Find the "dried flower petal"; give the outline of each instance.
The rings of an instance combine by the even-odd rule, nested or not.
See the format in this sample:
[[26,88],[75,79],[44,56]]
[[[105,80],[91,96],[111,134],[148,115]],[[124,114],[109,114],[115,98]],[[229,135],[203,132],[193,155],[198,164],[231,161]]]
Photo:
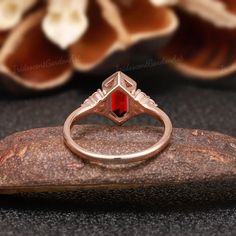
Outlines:
[[[178,25],[178,20],[172,10],[165,7],[157,7],[152,5],[149,1],[143,0],[138,0],[134,1],[129,5],[123,4],[119,1],[113,0],[113,3],[117,8],[120,14],[121,19],[123,23],[123,26],[128,34],[127,42],[122,42],[126,44],[131,44],[150,38],[165,36],[169,35],[174,32]],[[145,21],[143,16],[145,12]],[[106,19],[109,21],[109,18]]]
[[101,9],[100,8],[96,1],[91,1],[88,10],[88,14],[90,21],[89,27],[87,31],[81,39],[71,46],[71,54],[75,68],[82,70],[88,70],[94,67],[102,61],[107,56],[116,50],[121,48],[118,42],[118,36],[116,32],[105,19],[102,15]]
[[1,0],[0,3],[0,30],[3,31],[11,29],[13,27],[21,20],[22,16],[24,13],[26,11],[36,3],[36,0],[26,0],[22,1],[16,0]]
[[[116,50],[125,49],[142,40],[169,35],[178,27],[178,21],[174,13],[170,9],[163,7],[156,7],[144,0],[129,1],[125,3],[123,1],[107,0],[99,0],[97,1],[91,1],[89,6],[88,13],[90,21],[89,29],[81,39],[71,47],[72,56],[75,67],[80,70],[88,70],[93,68],[103,61],[105,58]],[[143,19],[143,14],[144,10],[146,14],[145,22]]]
[[174,60],[173,66],[188,76],[196,77],[204,79],[213,79],[224,76],[236,71],[236,47],[235,49],[236,34],[235,30],[231,29],[219,28],[206,21],[202,20],[195,16],[194,16],[181,12],[179,13],[180,27],[177,32],[163,51],[163,56],[168,58],[168,61]]
[[[148,1],[155,6],[163,6],[176,4],[176,3],[181,0],[148,0]],[[137,4],[137,1],[135,0],[122,0],[117,0],[117,2],[119,1],[119,3],[121,3],[123,5],[127,6],[131,6],[133,4]]]
[[87,0],[50,0],[48,9],[48,13],[43,21],[43,29],[47,37],[53,42],[59,46],[63,49],[67,48],[70,45],[75,42],[83,36],[88,27],[88,20],[86,14]]
[[234,14],[236,14],[236,1],[234,0],[222,0],[225,5],[227,10]]
[[158,6],[175,5],[173,4],[175,4],[179,1],[181,0],[149,0],[153,5]]
[[[129,41],[129,36],[127,31],[125,28],[121,18],[119,10],[115,4],[110,0],[97,0],[102,9],[102,15],[107,22],[111,25],[113,29],[117,32],[119,40],[123,42],[123,43]],[[118,0],[120,4],[126,6],[126,7],[130,7],[133,3],[133,0]]]
[[48,89],[52,87],[55,87],[65,82],[70,77],[71,73],[70,59],[67,51],[62,51],[45,38],[41,28],[41,21],[45,13],[45,10],[38,10],[25,18],[19,26],[11,32],[4,43],[0,52],[0,71],[7,76],[2,78],[4,82],[11,85],[13,84],[22,87],[35,90]]
[[235,13],[236,5],[236,1],[228,0],[180,0],[179,5],[181,8],[187,11],[192,14],[195,14],[208,21],[215,25],[215,26],[220,27],[235,28],[236,26],[236,17]]
[[5,40],[9,32],[7,31],[2,31],[4,32],[0,32],[0,49]]

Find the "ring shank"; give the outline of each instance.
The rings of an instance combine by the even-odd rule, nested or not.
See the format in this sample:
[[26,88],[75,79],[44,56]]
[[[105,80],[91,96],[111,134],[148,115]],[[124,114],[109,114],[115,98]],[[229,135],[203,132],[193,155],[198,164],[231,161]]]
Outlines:
[[105,163],[118,164],[122,164],[142,161],[154,156],[162,151],[169,143],[172,131],[172,125],[170,120],[168,116],[162,110],[157,107],[152,107],[154,108],[147,109],[147,113],[162,123],[164,127],[164,132],[162,136],[157,143],[146,149],[141,151],[129,154],[119,155],[109,155],[96,153],[86,150],[74,141],[71,135],[71,130],[73,125],[75,121],[78,121],[87,115],[91,114],[91,110],[86,110],[81,107],[76,110],[69,116],[65,122],[64,127],[64,137],[66,145],[70,148],[70,150],[76,154],[81,157],[89,160],[93,162]]

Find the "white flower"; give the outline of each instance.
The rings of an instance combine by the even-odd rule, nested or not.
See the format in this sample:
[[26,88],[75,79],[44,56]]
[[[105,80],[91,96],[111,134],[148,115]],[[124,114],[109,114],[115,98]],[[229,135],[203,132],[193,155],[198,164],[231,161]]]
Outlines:
[[22,1],[16,0],[0,0],[0,29],[1,31],[5,31],[10,29],[16,25],[21,19],[23,15],[30,7],[36,3],[36,0],[20,0]]
[[43,29],[47,37],[53,42],[63,49],[65,49],[76,41],[83,36],[88,27],[88,20],[86,15],[86,11],[88,3],[88,0],[49,0],[48,12],[46,16],[43,21]]

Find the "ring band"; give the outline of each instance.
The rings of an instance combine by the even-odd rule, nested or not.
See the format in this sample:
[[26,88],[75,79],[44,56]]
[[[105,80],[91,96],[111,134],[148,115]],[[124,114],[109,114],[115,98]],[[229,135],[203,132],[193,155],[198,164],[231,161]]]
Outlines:
[[[143,161],[161,152],[168,144],[170,140],[172,131],[172,124],[169,118],[162,110],[158,108],[154,101],[139,89],[136,89],[137,85],[136,82],[122,72],[117,72],[108,78],[102,83],[102,90],[99,89],[87,99],[84,102],[79,108],[69,115],[64,124],[64,137],[67,147],[74,153],[80,157],[90,161],[99,163],[122,164]],[[158,142],[146,149],[135,153],[120,155],[109,155],[96,153],[86,150],[73,140],[71,133],[71,130],[74,123],[91,114],[98,114],[108,118],[119,125],[123,124],[131,118],[141,114],[148,114],[162,123],[164,127],[164,133]]]

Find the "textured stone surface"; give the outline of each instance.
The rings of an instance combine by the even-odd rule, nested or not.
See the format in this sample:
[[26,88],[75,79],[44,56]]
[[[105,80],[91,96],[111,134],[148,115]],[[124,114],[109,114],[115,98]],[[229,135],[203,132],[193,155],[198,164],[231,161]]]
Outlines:
[[[209,193],[213,189],[216,194],[224,193],[227,197],[226,190],[231,197],[236,193],[236,140],[231,137],[217,133],[198,130],[175,129],[173,133],[173,137],[170,144],[166,150],[159,155],[143,163],[126,165],[114,166],[97,165],[84,161],[71,153],[63,143],[62,128],[58,127],[56,128],[44,128],[31,130],[14,134],[4,139],[0,143],[0,193],[9,193],[25,191],[43,191],[78,190],[90,188],[110,189],[139,188],[154,186],[155,187],[175,188],[179,186],[184,192],[187,186],[196,187],[201,191],[207,192],[207,186],[211,186]],[[95,152],[111,154],[120,153],[129,153],[144,149],[153,144],[160,138],[162,129],[150,126],[144,127],[114,127],[95,125],[82,125],[76,127],[73,132],[74,138],[85,148]]]

